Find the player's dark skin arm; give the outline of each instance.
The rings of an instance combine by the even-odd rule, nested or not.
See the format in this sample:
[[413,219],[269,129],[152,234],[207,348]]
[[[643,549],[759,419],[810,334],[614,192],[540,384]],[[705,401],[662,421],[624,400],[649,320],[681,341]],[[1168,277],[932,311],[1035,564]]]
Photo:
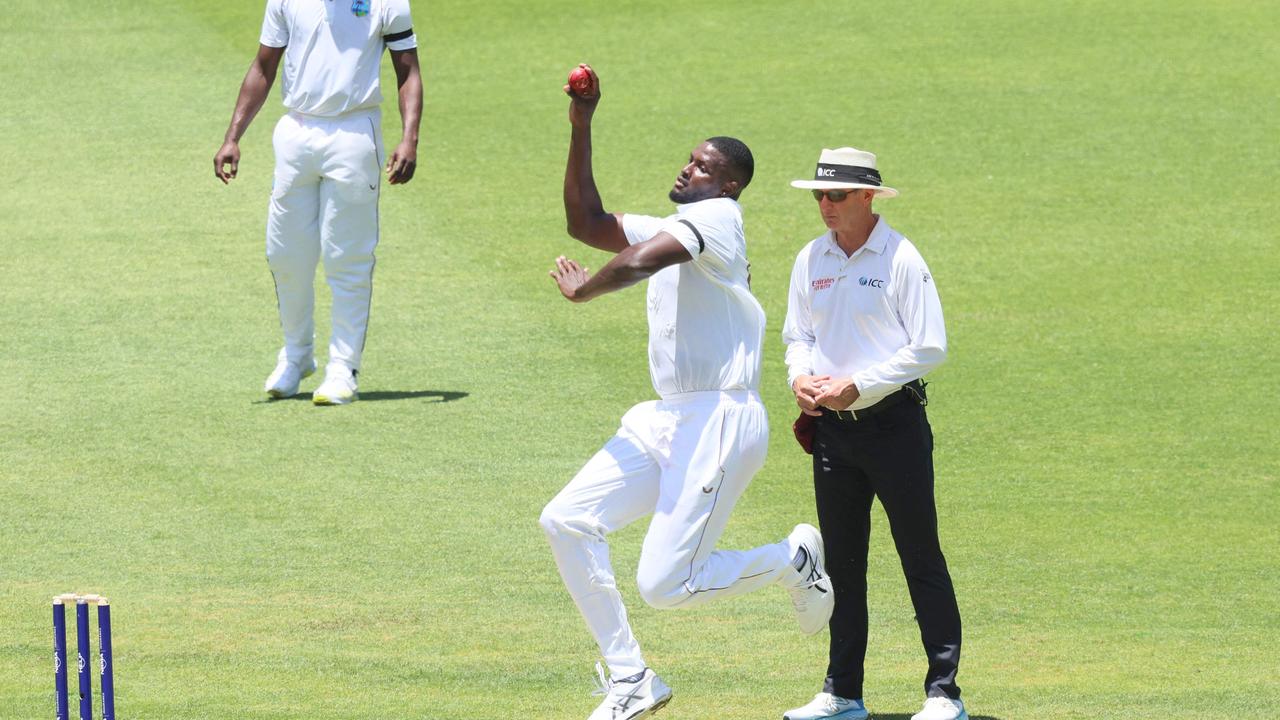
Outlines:
[[265,102],[275,79],[284,48],[275,48],[261,45],[244,78],[224,141],[214,158],[215,176],[225,184],[237,176],[240,155],[238,142]]
[[416,159],[423,100],[423,87],[416,49],[401,51],[390,51],[391,61],[396,74],[399,91],[399,108],[402,121],[402,139],[388,160],[386,169],[389,184],[403,184],[411,180],[416,169]]
[[630,247],[623,232],[621,215],[605,212],[594,179],[592,165],[591,120],[600,98],[599,78],[590,67],[583,65],[591,79],[591,86],[580,95],[565,84],[564,90],[570,97],[569,119],[572,127],[564,184],[564,204],[568,234],[593,248],[616,253],[623,252]]
[[673,235],[663,232],[648,241],[628,246],[620,252],[593,276],[575,261],[562,256],[557,259],[555,268],[549,275],[555,280],[564,297],[574,302],[585,302],[604,294],[625,288],[644,280],[666,267],[693,259],[689,252]]

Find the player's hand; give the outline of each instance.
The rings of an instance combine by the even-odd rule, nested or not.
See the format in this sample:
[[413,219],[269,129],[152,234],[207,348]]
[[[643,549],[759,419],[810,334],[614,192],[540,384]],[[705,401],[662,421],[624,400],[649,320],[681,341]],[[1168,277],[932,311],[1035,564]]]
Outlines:
[[396,148],[389,159],[386,168],[389,184],[405,184],[411,180],[416,169],[416,147],[412,142],[402,141]]
[[586,70],[590,78],[590,86],[584,91],[580,92],[575,90],[568,84],[563,85],[563,90],[571,99],[569,110],[569,119],[572,126],[579,127],[588,127],[601,96],[601,91],[599,77],[589,65],[579,64],[580,68]]
[[585,298],[578,297],[577,292],[587,281],[590,277],[588,269],[579,265],[576,261],[561,256],[556,259],[556,268],[548,273],[556,282],[563,296],[573,302],[585,302]]
[[815,399],[821,395],[826,384],[830,381],[830,377],[825,375],[818,376],[814,375],[800,375],[793,384],[793,391],[796,396],[797,404],[804,414],[817,416],[822,414]]
[[231,179],[235,178],[238,170],[238,164],[240,157],[240,152],[237,141],[227,139],[216,154],[214,160],[215,176],[225,184]]
[[828,381],[821,394],[814,398],[814,402],[818,405],[839,411],[847,410],[860,396],[859,390],[850,377]]

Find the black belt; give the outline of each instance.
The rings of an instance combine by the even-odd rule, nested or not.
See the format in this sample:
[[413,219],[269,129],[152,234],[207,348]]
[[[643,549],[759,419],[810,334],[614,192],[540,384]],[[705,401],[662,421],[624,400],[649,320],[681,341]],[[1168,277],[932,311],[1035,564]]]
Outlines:
[[928,403],[924,388],[925,384],[917,380],[906,384],[902,389],[886,396],[876,403],[866,408],[840,411],[827,408],[822,408],[824,417],[841,422],[854,422],[867,419],[909,400],[917,403],[923,407]]

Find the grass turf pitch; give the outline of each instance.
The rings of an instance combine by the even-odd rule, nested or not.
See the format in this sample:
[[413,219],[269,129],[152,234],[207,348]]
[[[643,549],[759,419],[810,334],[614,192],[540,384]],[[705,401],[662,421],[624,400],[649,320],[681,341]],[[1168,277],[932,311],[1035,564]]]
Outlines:
[[[362,402],[345,409],[261,400],[279,333],[261,246],[278,88],[242,143],[241,177],[224,189],[209,170],[259,30],[261,3],[52,2],[0,16],[7,81],[0,86],[0,229],[4,244],[0,372],[7,381],[0,442],[0,718],[26,718],[52,710],[48,596],[68,590],[100,591],[112,598],[121,717],[586,717],[594,648],[560,583],[535,521],[540,508],[612,432],[625,408],[649,397],[640,288],[578,307],[561,300],[545,272],[561,252],[598,267],[605,258],[565,237],[559,196],[568,131],[560,84],[577,61],[593,62],[605,86],[594,134],[596,175],[608,209],[666,213],[665,192],[692,145],[713,134],[741,136],[756,152],[757,176],[743,198],[755,287],[770,319],[763,390],[774,428],[769,461],[737,509],[723,548],[775,540],[814,515],[805,459],[793,445],[779,334],[793,253],[822,229],[811,198],[785,183],[809,174],[820,147],[851,143],[879,152],[886,181],[904,192],[878,208],[923,251],[943,295],[952,353],[931,387],[942,532],[967,632],[960,683],[976,717],[1247,717],[1280,700],[1273,653],[1280,615],[1277,372],[1275,177],[1277,10],[1261,3],[1066,2],[1043,6],[982,1],[953,11],[924,3],[865,4],[443,3],[415,7],[427,92],[418,177],[405,188],[383,188],[382,233]],[[775,589],[689,613],[648,610],[631,583],[643,522],[614,536],[615,564],[645,654],[677,691],[665,718],[775,717],[820,689],[826,641],[796,633],[784,592]],[[915,712],[923,666],[909,605],[882,515],[877,509],[870,569],[872,628],[865,699],[880,718]],[[383,111],[388,143],[399,136],[390,92]]]

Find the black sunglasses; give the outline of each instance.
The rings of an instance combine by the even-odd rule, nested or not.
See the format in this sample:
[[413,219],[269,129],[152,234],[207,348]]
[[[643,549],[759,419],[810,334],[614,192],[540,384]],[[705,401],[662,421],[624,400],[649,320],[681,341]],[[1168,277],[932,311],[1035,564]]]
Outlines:
[[842,189],[822,191],[824,190],[813,189],[812,193],[815,199],[820,202],[825,195],[830,202],[837,203],[844,201],[854,190],[844,190]]

